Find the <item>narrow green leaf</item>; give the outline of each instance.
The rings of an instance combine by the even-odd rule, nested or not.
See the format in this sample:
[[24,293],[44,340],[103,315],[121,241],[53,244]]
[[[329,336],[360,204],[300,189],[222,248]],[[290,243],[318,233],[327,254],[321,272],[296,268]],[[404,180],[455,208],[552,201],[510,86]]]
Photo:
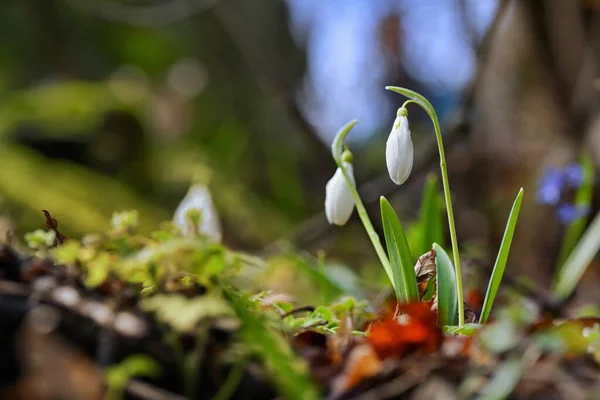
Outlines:
[[561,269],[555,282],[553,292],[561,299],[565,299],[569,297],[592,260],[600,249],[600,212],[594,218],[590,225],[581,238],[569,256],[566,260],[564,265]]
[[503,237],[488,286],[481,314],[479,322],[481,324],[486,323],[490,314],[493,304],[501,282],[505,269],[511,245],[522,202],[523,194],[523,188],[521,188],[513,204],[507,223]]
[[[589,156],[585,154],[581,156],[580,163],[582,170],[583,177],[582,182],[575,195],[574,205],[585,209],[590,208],[594,190],[595,170],[593,162]],[[564,265],[567,258],[573,250],[584,232],[587,220],[587,216],[583,216],[572,221],[566,228],[558,260],[556,276]]]
[[419,301],[418,291],[412,256],[405,235],[404,231],[397,216],[389,202],[382,196],[380,200],[382,219],[388,255],[391,265],[393,284],[399,302],[412,302]]
[[508,398],[519,382],[522,376],[524,362],[519,358],[513,356],[502,363],[496,370],[486,385],[482,390],[481,394],[477,398],[477,400],[500,400]]
[[436,272],[438,303],[438,321],[441,326],[450,325],[455,325],[458,317],[458,296],[456,280],[455,269],[450,258],[444,249],[435,242],[432,249],[436,251]]
[[443,233],[442,208],[438,192],[438,181],[435,174],[429,174],[426,180],[421,206],[419,223],[420,227],[421,238],[417,254],[424,254],[431,250],[431,247],[434,242],[439,243],[444,243]]

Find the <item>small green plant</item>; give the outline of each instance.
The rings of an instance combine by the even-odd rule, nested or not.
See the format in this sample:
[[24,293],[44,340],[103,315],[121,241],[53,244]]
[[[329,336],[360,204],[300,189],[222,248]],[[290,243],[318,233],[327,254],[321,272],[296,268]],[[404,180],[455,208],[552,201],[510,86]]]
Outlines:
[[571,163],[561,168],[549,168],[540,181],[537,196],[537,201],[542,204],[556,207],[556,216],[564,226],[564,234],[560,251],[555,269],[555,274],[552,285],[553,292],[559,300],[565,301],[573,292],[576,286],[600,248],[600,214],[596,215],[586,230],[586,226],[591,205],[595,180],[595,169],[592,161],[587,154],[582,154],[579,163]]
[[106,382],[108,387],[106,399],[111,400],[119,400],[124,398],[125,387],[130,379],[134,377],[155,377],[160,375],[162,371],[161,366],[155,361],[147,355],[140,354],[138,355],[132,355],[128,357],[120,363],[109,368],[105,371]]
[[[433,247],[436,253],[438,317],[441,324],[451,326],[457,321],[459,328],[465,324],[462,277],[459,251],[446,162],[440,125],[435,109],[427,99],[418,93],[405,88],[389,86],[385,88],[410,98],[399,109],[386,145],[386,164],[391,179],[398,185],[402,184],[409,178],[412,168],[414,154],[408,120],[407,105],[416,104],[424,110],[432,121],[439,151],[441,176],[452,251],[452,260],[446,253],[442,247],[430,240],[441,236],[441,230],[435,222],[439,209],[436,198],[435,182],[429,184],[423,205],[420,226],[422,238],[419,251]],[[347,222],[355,206],[383,267],[392,283],[398,301],[403,303],[420,301],[414,267],[414,259],[401,223],[390,204],[385,198],[381,197],[381,213],[387,251],[385,251],[364,207],[357,190],[353,174],[352,154],[344,144],[344,140],[357,121],[354,120],[345,125],[337,134],[332,144],[332,155],[338,167],[336,173],[327,184],[325,206],[327,219],[332,224],[343,225]],[[521,188],[511,212],[486,295],[481,323],[486,321],[493,304],[506,264],[523,196]]]

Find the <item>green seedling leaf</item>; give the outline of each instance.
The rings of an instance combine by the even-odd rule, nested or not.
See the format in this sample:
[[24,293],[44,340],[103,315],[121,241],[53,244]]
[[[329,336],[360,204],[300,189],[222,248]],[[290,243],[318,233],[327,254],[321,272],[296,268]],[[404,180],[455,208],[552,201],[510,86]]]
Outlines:
[[404,231],[398,218],[392,207],[385,197],[381,196],[380,203],[383,226],[388,255],[390,261],[393,283],[398,301],[405,303],[410,302],[419,302],[419,297],[412,256],[406,238]]
[[115,400],[123,398],[124,391],[127,383],[131,378],[138,377],[158,377],[162,372],[162,367],[153,359],[146,355],[140,354],[136,354],[128,357],[118,364],[107,368],[105,373],[105,377],[108,388],[106,398],[110,400]]
[[420,213],[420,222],[419,220],[421,238],[417,254],[425,254],[430,250],[433,243],[444,243],[443,233],[442,208],[438,193],[438,182],[435,174],[431,174],[427,177]]
[[564,300],[568,298],[571,294],[587,268],[600,249],[600,212],[594,218],[590,225],[581,238],[565,262],[559,273],[554,285],[553,290],[557,297]]
[[438,321],[441,326],[450,325],[455,325],[458,314],[458,301],[456,279],[455,270],[450,258],[444,249],[435,242],[432,249],[436,251],[436,266],[437,272],[436,277],[437,281],[438,301]]
[[523,194],[523,189],[521,188],[513,204],[507,223],[503,237],[488,286],[479,322],[481,324],[486,323],[488,319],[496,296],[504,273],[511,245],[522,202]]
[[[581,156],[580,162],[583,178],[580,186],[577,190],[574,201],[576,207],[583,209],[588,209],[591,205],[594,190],[595,170],[594,165],[591,158],[585,154]],[[573,220],[566,228],[557,264],[557,275],[564,264],[567,258],[571,253],[584,232],[587,220],[587,216],[582,216]]]

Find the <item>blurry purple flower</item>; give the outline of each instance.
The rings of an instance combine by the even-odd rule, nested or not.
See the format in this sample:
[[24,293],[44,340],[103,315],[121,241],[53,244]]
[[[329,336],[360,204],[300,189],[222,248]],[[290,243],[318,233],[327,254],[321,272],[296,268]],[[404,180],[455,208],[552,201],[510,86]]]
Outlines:
[[536,197],[538,202],[542,204],[554,205],[558,203],[560,199],[562,190],[564,183],[564,177],[560,170],[552,167],[548,169],[540,181]]
[[563,203],[558,207],[557,212],[558,219],[564,224],[568,224],[576,219],[583,217],[589,213],[589,209],[585,207],[579,207],[574,205],[570,203]]
[[563,168],[564,181],[567,185],[572,188],[577,188],[582,185],[583,179],[583,170],[581,166],[577,163],[570,163]]

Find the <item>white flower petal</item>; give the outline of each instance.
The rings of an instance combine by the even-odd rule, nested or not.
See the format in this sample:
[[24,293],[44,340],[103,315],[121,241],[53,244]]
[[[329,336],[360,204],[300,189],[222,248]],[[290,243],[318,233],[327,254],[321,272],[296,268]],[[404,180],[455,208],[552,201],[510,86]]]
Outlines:
[[211,240],[215,242],[220,242],[222,237],[221,224],[209,191],[205,185],[197,184],[192,186],[178,207],[174,215],[173,221],[181,230],[185,235],[189,235],[193,233],[190,228],[187,216],[188,211],[195,208],[201,212],[201,219],[197,231],[205,235]]
[[[354,202],[350,188],[343,175],[342,169],[338,168],[333,176],[329,181],[326,186],[325,210],[327,219],[330,224],[343,225],[349,220],[354,208]],[[355,184],[352,164],[345,162],[344,165],[353,184]]]
[[403,116],[398,116],[395,121],[391,132],[386,144],[386,162],[390,178],[398,185],[403,184],[408,178],[412,169],[414,154],[410,131],[407,117]]

